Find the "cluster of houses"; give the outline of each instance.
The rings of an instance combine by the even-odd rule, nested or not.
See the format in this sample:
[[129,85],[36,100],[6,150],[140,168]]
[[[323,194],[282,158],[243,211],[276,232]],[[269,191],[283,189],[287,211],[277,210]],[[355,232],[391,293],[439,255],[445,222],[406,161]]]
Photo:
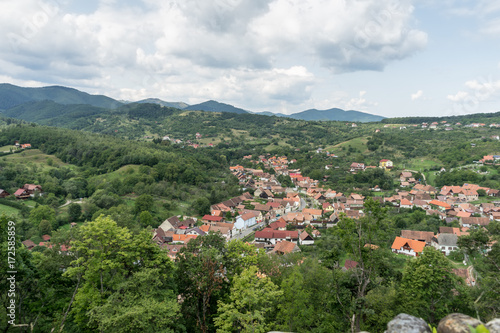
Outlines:
[[413,175],[412,172],[408,171],[404,171],[400,173],[399,177],[400,187],[408,187],[413,186],[419,183],[420,180],[416,180]]
[[481,163],[484,164],[495,164],[500,162],[500,155],[487,155],[482,157],[484,158],[478,161]]
[[[27,199],[36,195],[42,193],[42,188],[40,185],[30,184],[25,184],[25,185],[14,192],[14,195],[16,199]],[[3,189],[0,189],[0,198],[5,198],[11,195],[10,193]]]
[[[377,167],[375,166],[367,166],[363,163],[353,162],[350,166],[350,172],[354,173],[368,169],[372,169]],[[379,161],[379,168],[381,168],[385,170],[391,170],[394,166],[392,161],[388,159],[383,159]]]
[[[21,242],[28,250],[31,250],[37,246],[45,247],[48,248],[52,249],[54,245],[50,242],[52,236],[48,235],[42,235],[42,241],[37,244],[35,243],[30,239]],[[64,253],[68,254],[68,252],[71,248],[71,246],[63,244],[61,244],[59,249],[59,253]]]
[[26,149],[31,149],[32,147],[30,143],[28,143],[20,144],[19,141],[16,140],[14,144],[15,146],[16,147],[23,150]]
[[[192,140],[188,140],[184,143],[188,146],[192,147],[196,149],[202,147],[212,147],[215,145],[212,143],[210,143],[206,145],[201,145],[197,143],[190,141]],[[183,144],[184,142],[183,140],[179,139],[170,138],[170,136],[166,135],[167,136],[163,136],[162,139],[164,141],[170,141],[171,143],[178,144]],[[196,133],[195,137],[197,138],[195,139],[200,139],[202,138],[202,134],[198,133]]]

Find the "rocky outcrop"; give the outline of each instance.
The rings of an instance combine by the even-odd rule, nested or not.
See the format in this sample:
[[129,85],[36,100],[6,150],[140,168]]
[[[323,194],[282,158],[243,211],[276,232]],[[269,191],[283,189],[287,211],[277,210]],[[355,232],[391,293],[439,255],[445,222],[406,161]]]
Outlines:
[[406,314],[401,314],[397,315],[394,319],[389,322],[387,326],[388,328],[384,333],[399,333],[403,332],[410,333],[432,333],[427,323],[423,319],[419,318]]
[[[495,319],[485,324],[479,320],[464,314],[454,313],[447,316],[440,321],[437,328],[437,333],[471,333],[470,327],[475,328],[480,325],[484,325],[488,329],[490,333],[500,333],[500,319]],[[403,333],[401,332],[410,333],[431,332],[429,326],[423,319],[405,314],[400,314],[387,324],[388,329],[384,333]]]
[[475,328],[483,323],[479,320],[463,314],[458,313],[454,313],[447,316],[440,321],[437,329],[439,333],[470,333],[470,327]]

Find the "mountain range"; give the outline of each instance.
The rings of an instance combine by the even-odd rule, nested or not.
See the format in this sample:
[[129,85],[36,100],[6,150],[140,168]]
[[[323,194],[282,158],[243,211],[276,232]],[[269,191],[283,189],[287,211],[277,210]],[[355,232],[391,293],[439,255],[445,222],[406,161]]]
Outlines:
[[[45,113],[50,106],[54,106],[60,113],[75,113],[75,105],[79,105],[77,113],[84,112],[84,105],[92,106],[92,112],[97,113],[97,108],[116,109],[125,104],[132,103],[144,104],[148,103],[185,110],[217,112],[225,112],[241,114],[246,113],[290,118],[309,121],[340,121],[363,122],[374,122],[381,121],[384,117],[353,110],[346,111],[338,108],[323,110],[312,109],[288,115],[280,113],[264,112],[253,112],[230,105],[212,100],[193,105],[182,102],[167,102],[157,98],[150,98],[134,102],[128,102],[118,101],[103,95],[93,95],[71,88],[59,86],[53,86],[37,88],[27,88],[5,83],[0,85],[0,110],[4,116],[18,118],[21,112],[26,121],[31,119],[30,115],[33,109],[40,110],[41,105]],[[61,107],[51,103],[45,103],[49,101],[61,105],[73,105],[70,107]],[[40,117],[36,116],[30,121],[34,121]]]

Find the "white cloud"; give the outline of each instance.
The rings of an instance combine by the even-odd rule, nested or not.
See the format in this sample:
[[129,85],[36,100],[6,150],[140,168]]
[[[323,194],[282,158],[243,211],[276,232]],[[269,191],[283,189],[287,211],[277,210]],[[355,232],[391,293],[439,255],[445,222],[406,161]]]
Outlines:
[[459,102],[465,100],[469,95],[470,94],[464,91],[460,91],[453,95],[448,95],[447,98],[448,99],[451,101],[455,102]]
[[[464,84],[468,91],[460,91],[455,94],[449,95],[447,96],[448,100],[456,103],[459,107],[465,108],[468,112],[476,110],[481,104],[488,105],[493,102],[498,102],[500,98],[500,80],[493,80],[490,78],[483,78],[479,79],[468,81]],[[496,108],[496,103],[492,108]]]
[[423,92],[422,90],[418,90],[416,93],[412,94],[411,95],[411,100],[417,100],[423,97]]
[[[228,102],[234,101],[256,107],[271,108],[278,105],[286,110],[311,100],[312,90],[318,83],[311,69],[323,66],[337,72],[346,72],[362,70],[380,70],[390,62],[410,56],[425,47],[428,35],[413,27],[413,1],[372,0],[354,1],[332,0],[218,0],[211,1],[179,0],[160,2],[151,0],[135,1],[104,1],[88,6],[80,14],[64,0],[4,0],[0,14],[0,36],[9,43],[0,49],[0,72],[19,84],[56,84],[69,85],[95,93],[105,93],[117,98],[136,99],[152,96],[189,102],[216,99]],[[343,107],[361,108],[370,105],[363,94],[342,100]]]

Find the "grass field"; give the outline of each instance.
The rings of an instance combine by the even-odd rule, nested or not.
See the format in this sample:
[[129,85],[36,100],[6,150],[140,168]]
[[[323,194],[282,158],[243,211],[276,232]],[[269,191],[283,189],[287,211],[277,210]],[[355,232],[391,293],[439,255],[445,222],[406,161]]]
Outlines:
[[0,147],[0,152],[10,152],[11,148],[13,151],[18,149],[17,148],[17,147],[13,145],[8,145]]
[[68,164],[63,162],[55,156],[42,153],[39,149],[30,149],[16,154],[12,154],[4,157],[7,161],[17,163],[21,163],[25,164],[28,163],[32,163],[36,164],[44,169],[48,169],[53,168],[48,164],[51,159],[54,166],[71,166]]
[[406,169],[411,169],[422,172],[426,169],[430,170],[429,169],[442,166],[440,162],[425,158],[414,158],[416,159],[411,159],[405,162],[404,165]]
[[3,214],[7,215],[8,216],[14,215],[18,214],[19,210],[13,207],[8,206],[0,204],[0,215]]
[[368,139],[364,137],[359,137],[354,139],[343,142],[333,146],[329,146],[325,148],[325,149],[329,151],[333,151],[335,153],[340,152],[340,149],[343,148],[347,149],[350,147],[358,151],[362,152],[362,153],[367,151],[367,145]]

